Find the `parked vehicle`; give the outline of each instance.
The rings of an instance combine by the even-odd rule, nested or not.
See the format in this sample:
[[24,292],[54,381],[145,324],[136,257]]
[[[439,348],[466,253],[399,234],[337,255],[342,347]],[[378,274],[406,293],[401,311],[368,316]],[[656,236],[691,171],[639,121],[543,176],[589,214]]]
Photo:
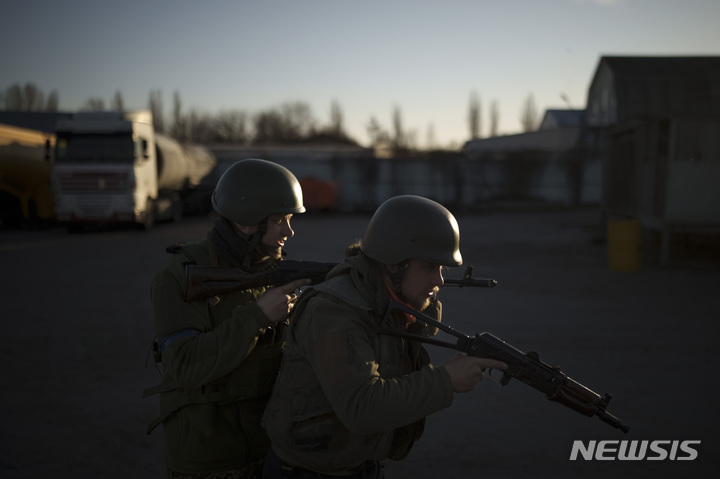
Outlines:
[[192,196],[193,189],[215,168],[215,157],[202,147],[182,145],[170,138],[154,132],[152,114],[149,110],[78,112],[72,118],[59,120],[56,129],[57,140],[53,176],[53,184],[57,219],[71,229],[87,224],[134,223],[146,230],[159,220],[179,220],[183,214],[183,202]]
[[9,226],[16,226],[26,223],[42,223],[54,221],[53,197],[50,186],[52,163],[52,151],[55,141],[55,135],[35,130],[0,124],[0,225]]

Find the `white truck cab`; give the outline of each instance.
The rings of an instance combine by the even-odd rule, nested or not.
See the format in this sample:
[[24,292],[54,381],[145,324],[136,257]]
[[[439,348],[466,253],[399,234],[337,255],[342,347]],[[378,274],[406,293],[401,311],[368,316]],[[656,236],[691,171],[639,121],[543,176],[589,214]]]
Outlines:
[[152,114],[148,109],[128,112],[115,111],[77,112],[72,119],[59,120],[56,130],[57,138],[53,182],[57,220],[69,226],[92,223],[135,223],[145,228],[150,227],[155,220],[155,203],[158,198],[158,170]]

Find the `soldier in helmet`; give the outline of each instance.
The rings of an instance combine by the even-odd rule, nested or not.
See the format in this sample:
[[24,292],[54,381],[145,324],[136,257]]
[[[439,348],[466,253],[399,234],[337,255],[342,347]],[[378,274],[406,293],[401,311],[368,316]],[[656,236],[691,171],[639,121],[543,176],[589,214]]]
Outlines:
[[345,261],[331,272],[326,281],[305,291],[295,308],[286,337],[287,343],[280,373],[263,418],[263,424],[272,442],[263,472],[264,479],[285,477],[306,478],[330,477],[384,478],[379,460],[404,458],[423,431],[425,416],[451,406],[454,394],[472,390],[481,379],[485,368],[506,369],[505,363],[489,359],[457,355],[440,367],[433,366],[421,343],[397,335],[407,333],[429,335],[437,333],[401,311],[386,317],[386,310],[391,297],[440,320],[441,307],[437,297],[438,288],[443,285],[442,268],[461,265],[458,224],[452,214],[439,203],[417,196],[398,196],[385,201],[374,214],[361,242],[348,248]]
[[294,290],[310,281],[296,281],[287,285],[234,292],[206,300],[183,301],[186,282],[184,269],[187,264],[258,271],[274,267],[281,259],[284,242],[295,234],[290,226],[291,216],[305,211],[299,182],[288,169],[271,162],[253,159],[236,162],[222,175],[212,196],[212,205],[219,216],[203,242],[177,244],[167,249],[172,254],[156,272],[151,287],[156,337],[156,360],[162,363],[163,379],[161,384],[148,390],[145,395],[159,393],[161,416],[150,426],[149,431],[162,423],[164,431],[163,452],[170,478],[258,478],[270,441],[260,425],[260,419],[277,373],[284,344],[282,334],[286,319],[296,300]]

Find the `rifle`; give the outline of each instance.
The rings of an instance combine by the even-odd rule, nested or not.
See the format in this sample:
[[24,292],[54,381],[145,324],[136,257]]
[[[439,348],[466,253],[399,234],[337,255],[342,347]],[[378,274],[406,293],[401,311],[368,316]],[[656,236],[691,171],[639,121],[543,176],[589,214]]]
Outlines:
[[[273,285],[282,285],[298,279],[310,279],[312,285],[317,284],[325,280],[326,275],[339,263],[327,263],[323,262],[286,260],[280,262],[276,267],[268,270],[254,273],[249,273],[237,268],[219,268],[194,265],[190,264],[186,265],[186,287],[184,301],[192,301],[211,297],[235,291]],[[498,281],[491,279],[472,278],[473,266],[468,266],[462,279],[446,279],[445,284],[449,286],[468,287],[495,287]]]
[[468,287],[485,287],[492,288],[497,285],[497,280],[493,279],[475,278],[472,277],[473,270],[473,266],[469,265],[466,269],[462,279],[444,279],[444,285],[449,286],[458,286],[459,288]]
[[283,285],[298,279],[310,279],[313,285],[324,281],[326,275],[338,264],[324,262],[283,260],[274,268],[254,273],[250,273],[238,268],[221,268],[200,266],[190,264],[186,265],[186,280],[185,301],[192,301],[211,297],[236,291],[271,285]]
[[[500,381],[500,385],[505,386],[512,377],[546,394],[548,399],[559,403],[588,417],[596,416],[613,427],[621,429],[626,434],[630,428],[618,418],[607,412],[607,406],[612,397],[609,393],[602,397],[595,392],[564,374],[558,367],[554,367],[540,360],[538,353],[532,351],[525,353],[487,332],[471,336],[458,332],[451,327],[396,301],[391,299],[380,328],[385,333],[434,345],[458,350],[471,356],[495,359],[506,363],[508,367]],[[390,330],[382,326],[392,312],[398,310],[407,313],[459,339],[453,343],[417,335]]]

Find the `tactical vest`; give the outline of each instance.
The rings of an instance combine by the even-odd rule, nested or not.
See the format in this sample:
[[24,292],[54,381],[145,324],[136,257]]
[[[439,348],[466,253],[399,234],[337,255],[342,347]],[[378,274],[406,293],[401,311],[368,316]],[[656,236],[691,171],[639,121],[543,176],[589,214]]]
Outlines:
[[[370,312],[374,309],[352,284],[347,276],[340,276],[320,284],[315,287],[317,291],[329,294],[357,308]],[[389,459],[398,460],[404,459],[409,453],[416,441],[420,439],[424,431],[426,419],[424,418],[402,427],[396,428],[393,432],[392,444],[388,455]],[[415,371],[430,363],[430,358],[425,348],[419,343],[414,343],[407,353]],[[379,335],[385,334],[378,323],[373,323],[373,330]]]
[[[314,385],[303,390],[302,396],[293,401],[293,406],[298,407],[301,402],[308,408],[298,415],[307,417],[292,424],[291,434],[295,443],[307,444],[308,448],[313,449],[313,440],[319,438],[327,441],[330,451],[335,447],[344,448],[347,444],[347,432],[340,422],[320,387]],[[369,325],[370,340],[378,345],[378,358],[386,355],[388,346],[383,346],[384,341],[380,341],[380,336],[388,338],[380,328],[380,317],[375,309],[362,295],[353,284],[349,275],[340,275],[317,285],[305,291],[293,311],[291,322],[300,317],[311,298],[321,293],[329,295],[366,314]],[[387,457],[398,461],[407,456],[413,445],[422,435],[425,422],[424,418],[411,424],[394,429],[389,435],[382,433],[373,435],[374,439],[367,437],[368,441],[387,441]],[[412,364],[412,370],[420,369],[430,362],[426,351],[419,343],[408,350],[408,359]],[[368,453],[376,448],[374,444],[368,443],[359,447],[355,444],[352,451],[346,450],[338,454],[359,460],[366,458]],[[292,397],[293,393],[285,388],[282,380],[278,380],[275,387],[280,397]],[[318,457],[324,453],[318,445]],[[390,372],[386,377],[394,377]],[[294,337],[287,340],[295,342]],[[293,327],[289,331],[292,336]],[[284,360],[291,361],[287,356]],[[398,337],[397,341],[404,341]],[[281,403],[277,407],[284,407]],[[306,451],[309,455],[314,453]]]

